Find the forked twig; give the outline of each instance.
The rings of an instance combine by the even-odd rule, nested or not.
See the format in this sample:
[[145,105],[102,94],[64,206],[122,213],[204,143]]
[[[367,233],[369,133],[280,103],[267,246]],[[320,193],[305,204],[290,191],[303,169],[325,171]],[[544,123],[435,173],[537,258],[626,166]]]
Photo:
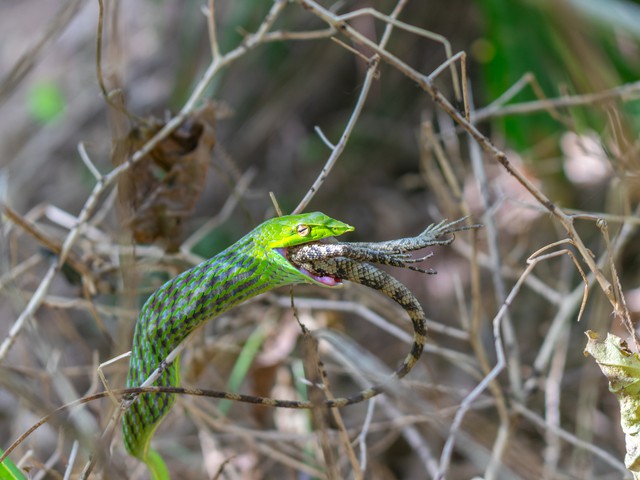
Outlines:
[[596,221],[596,225],[600,230],[605,241],[608,254],[609,266],[611,272],[611,276],[614,280],[613,284],[615,296],[619,299],[620,310],[616,312],[618,314],[620,322],[625,326],[629,335],[633,340],[636,348],[635,351],[640,353],[640,343],[636,329],[633,324],[626,302],[624,294],[615,265],[615,258],[609,236],[607,221],[600,218]]
[[610,453],[603,449],[596,446],[592,443],[583,440],[577,437],[573,434],[548,423],[545,419],[541,417],[520,403],[516,402],[513,405],[514,410],[533,423],[544,429],[549,429],[556,435],[571,444],[577,447],[591,452],[619,471],[628,475],[629,473],[624,464]]
[[[75,223],[69,227],[62,245],[57,242],[52,250],[59,255],[58,263],[49,267],[29,301],[0,347],[0,360],[4,359],[29,318],[33,317],[40,305],[50,299],[54,305],[61,305],[60,297],[49,297],[47,291],[63,263],[79,264],[80,272],[85,265],[72,250],[80,236],[87,236],[101,204],[104,212],[108,211],[107,193],[113,198],[113,188],[119,175],[150,152],[191,114],[214,77],[250,50],[267,42],[290,40],[305,41],[340,36],[343,48],[348,46],[356,56],[371,55],[363,86],[339,141],[335,145],[317,128],[318,134],[332,152],[317,179],[294,213],[302,211],[312,199],[344,150],[359,119],[373,81],[379,73],[379,62],[384,61],[418,84],[433,100],[437,107],[460,126],[452,131],[466,130],[476,144],[501,164],[566,230],[568,238],[545,246],[533,254],[508,296],[499,295],[502,306],[492,321],[497,362],[465,398],[457,411],[441,456],[438,474],[441,478],[447,474],[458,431],[467,412],[478,403],[483,391],[491,387],[498,375],[508,366],[518,371],[514,356],[509,356],[508,336],[503,329],[507,313],[525,282],[533,283],[533,270],[537,263],[567,254],[577,268],[585,284],[584,290],[579,286],[565,298],[548,288],[537,278],[538,291],[544,291],[546,299],[558,307],[558,311],[534,365],[534,371],[546,368],[568,318],[574,314],[582,294],[578,318],[583,316],[591,282],[597,281],[620,319],[638,343],[614,263],[618,250],[610,242],[606,224],[598,221],[608,253],[597,262],[575,230],[574,220],[585,216],[566,209],[560,209],[534,184],[510,162],[504,152],[494,146],[475,126],[478,122],[504,115],[521,114],[544,110],[562,120],[558,109],[579,105],[640,96],[640,82],[593,94],[554,98],[505,106],[521,88],[533,80],[527,77],[486,108],[469,114],[464,51],[453,54],[446,38],[397,20],[397,12],[387,15],[368,8],[342,14],[331,13],[312,0],[296,1],[327,24],[327,28],[301,32],[271,30],[288,2],[281,0],[276,1],[258,29],[234,49],[224,54],[220,52],[216,30],[216,14],[214,0],[209,0],[206,10],[212,61],[180,112],[155,136],[136,153],[131,160],[102,175],[82,146],[78,147],[80,157],[96,182]],[[386,50],[386,40],[394,27],[444,44],[447,59],[429,74],[420,73]],[[625,470],[612,456],[558,428],[558,422],[542,421],[516,401],[508,406],[537,425],[580,448],[587,449],[618,469]],[[450,69],[456,97],[461,98],[456,64],[459,59],[462,71],[462,94],[464,111],[460,111],[433,85],[437,76]],[[443,356],[477,379],[483,374],[471,355],[430,345],[426,350]],[[350,21],[365,14],[385,23],[385,35],[378,45],[350,25]],[[163,392],[204,395],[205,391],[155,387],[112,391],[107,385],[106,391],[90,399],[137,394],[143,392]],[[370,427],[374,401],[368,404],[370,411],[360,434],[362,472],[367,472],[367,451],[364,438]],[[513,424],[501,422],[494,445],[493,455],[500,455],[509,438],[507,428]],[[334,301],[336,308],[362,315],[376,315],[364,306],[355,303]],[[437,330],[458,340],[469,341],[469,333],[435,323]],[[521,388],[518,379],[512,381],[512,394],[519,400],[530,392],[531,381]],[[331,308],[330,301],[300,299],[299,303],[310,308]],[[387,322],[383,328],[404,341],[412,340],[404,331]],[[237,199],[230,198],[217,220],[232,212]],[[187,250],[199,239],[206,229],[196,232],[182,247]],[[117,424],[117,414],[112,416],[103,436],[109,436]],[[508,268],[492,262],[487,263],[497,277]],[[435,461],[421,455],[429,473],[435,473]],[[502,399],[507,395],[502,389],[493,406],[502,414]],[[236,187],[237,196],[248,186],[249,180],[243,177]],[[67,472],[71,471],[77,447],[74,442]],[[183,345],[168,356],[164,363],[173,362]],[[0,278],[0,285],[22,270],[14,269],[11,274]],[[151,385],[161,370],[162,366],[142,385]],[[94,459],[84,469],[83,476],[87,477],[93,466]],[[458,184],[454,190],[458,202],[463,196]],[[456,177],[451,169],[443,173],[449,180]],[[34,260],[19,267],[26,269],[41,259]],[[247,397],[239,396],[237,400],[253,402]],[[400,0],[396,12],[407,2]],[[533,92],[542,93],[532,82]],[[486,477],[494,473],[489,466]],[[499,244],[494,238],[492,249]],[[12,451],[13,445],[2,458]]]
[[[390,15],[385,15],[372,8],[363,8],[348,13],[336,16],[336,20],[340,22],[344,22],[360,16],[368,15],[383,21],[387,24],[387,27],[392,26],[411,33],[415,35],[430,39],[442,44],[444,48],[447,60],[437,69],[431,74],[435,78],[447,65],[451,69],[452,83],[454,89],[454,93],[459,102],[463,99],[460,94],[460,84],[455,66],[455,62],[459,54],[453,55],[451,45],[447,38],[441,35],[398,20],[396,11]],[[381,43],[380,47],[385,48],[386,43]]]
[[296,0],[307,10],[352,40],[369,48],[379,55],[382,60],[388,63],[419,85],[425,92],[429,94],[435,103],[470,135],[480,145],[482,149],[496,160],[542,205],[560,222],[588,267],[595,277],[614,309],[618,308],[617,302],[611,284],[600,270],[585,244],[577,233],[573,224],[573,218],[557,206],[530,180],[511,163],[504,152],[497,147],[468,120],[464,113],[460,113],[449,101],[433,84],[429,77],[417,71],[385,49],[380,47],[336,15],[323,7],[313,0]]
[[[506,366],[506,358],[502,339],[501,326],[502,320],[518,294],[526,277],[535,267],[540,262],[562,255],[567,254],[575,261],[575,256],[567,249],[541,255],[545,251],[556,246],[571,242],[567,239],[547,246],[540,249],[527,259],[528,266],[521,275],[492,321],[495,352],[497,358],[495,366],[469,394],[462,401],[449,430],[449,434],[441,453],[439,470],[436,479],[444,479],[448,470],[455,443],[455,438],[464,417],[473,404],[482,393]],[[576,261],[577,266],[583,277],[587,286],[586,276]],[[584,307],[586,300],[587,289],[581,306]]]
[[[486,107],[478,110],[471,116],[472,122],[476,123],[485,121],[491,118],[495,118],[513,115],[524,115],[544,111],[552,112],[562,108],[565,108],[588,105],[592,105],[617,99],[629,101],[640,97],[640,81],[619,86],[599,92],[549,98],[507,105],[500,105],[508,99],[502,98],[500,102],[495,105],[493,103]],[[505,94],[509,93],[509,99],[513,91],[523,87],[519,82],[512,87]]]
[[0,346],[0,361],[4,358],[22,329],[26,319],[32,316],[39,307],[57,272],[62,268],[72,247],[96,210],[104,193],[114,186],[118,178],[133,165],[149,154],[156,146],[182,124],[185,120],[194,110],[214,77],[222,70],[241,57],[250,50],[263,43],[263,39],[286,5],[286,0],[276,0],[256,32],[246,37],[241,44],[229,52],[213,60],[178,114],[169,120],[160,131],[159,131],[137,151],[132,156],[130,161],[122,163],[105,175],[100,177],[96,182],[78,217],[76,225],[72,227],[62,243],[56,264],[52,265],[41,281],[35,293],[12,327],[10,334]]

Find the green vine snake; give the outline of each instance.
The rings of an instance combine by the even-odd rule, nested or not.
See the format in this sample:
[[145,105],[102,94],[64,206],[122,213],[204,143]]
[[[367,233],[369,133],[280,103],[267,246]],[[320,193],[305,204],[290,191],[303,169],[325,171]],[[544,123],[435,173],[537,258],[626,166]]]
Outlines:
[[[376,243],[339,243],[332,238],[355,229],[349,225],[318,212],[279,217],[266,221],[219,254],[184,272],[166,283],[150,296],[142,308],[135,330],[126,387],[139,387],[158,367],[161,373],[153,385],[176,387],[179,383],[179,360],[168,364],[164,360],[194,330],[216,316],[254,296],[280,286],[306,283],[330,287],[340,286],[343,279],[362,284],[380,291],[401,305],[407,312],[412,322],[414,332],[412,348],[394,375],[397,379],[405,376],[419,359],[426,341],[426,330],[423,310],[417,300],[405,286],[387,273],[374,267],[371,263],[407,268],[427,273],[435,273],[418,268],[414,264],[427,258],[413,259],[407,252],[433,245],[447,245],[453,241],[453,232],[472,227],[459,226],[462,221],[432,225],[416,237]],[[149,446],[155,430],[174,404],[175,395],[167,393],[137,395],[123,417],[123,437],[126,450],[146,464],[154,480],[164,480],[170,477],[161,456]],[[326,400],[326,407],[339,407],[369,399],[382,391],[382,386],[374,386],[350,397]],[[293,408],[311,408],[310,402],[284,401],[264,398],[257,401],[266,405]]]

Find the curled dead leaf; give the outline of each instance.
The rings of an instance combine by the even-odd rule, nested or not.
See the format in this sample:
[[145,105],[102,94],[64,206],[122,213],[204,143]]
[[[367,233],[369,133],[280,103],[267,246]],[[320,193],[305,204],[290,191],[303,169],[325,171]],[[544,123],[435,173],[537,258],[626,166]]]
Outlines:
[[[185,219],[191,215],[204,187],[212,150],[215,144],[214,126],[215,122],[215,106],[211,102],[195,112],[179,127],[157,145],[150,153],[135,164],[121,176],[119,184],[119,198],[126,211],[125,223],[131,230],[135,241],[141,243],[159,243],[169,252],[177,251],[182,240],[182,227]],[[165,126],[165,121],[152,117],[147,119],[135,121],[124,140],[114,148],[113,161],[115,165],[126,161],[150,139]]]

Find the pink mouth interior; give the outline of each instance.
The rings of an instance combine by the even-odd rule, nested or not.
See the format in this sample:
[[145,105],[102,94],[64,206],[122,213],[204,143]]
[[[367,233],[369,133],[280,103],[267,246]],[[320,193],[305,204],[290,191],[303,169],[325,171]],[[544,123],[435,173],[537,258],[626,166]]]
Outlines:
[[[341,279],[329,276],[324,276],[316,275],[301,267],[298,267],[292,264],[296,269],[306,276],[317,282],[329,287],[333,287],[337,286],[342,285]],[[286,248],[279,248],[274,249],[284,257],[288,259],[287,254]]]
[[300,272],[316,281],[321,283],[327,286],[333,287],[334,286],[341,285],[342,281],[333,277],[329,276],[322,276],[316,275],[310,272],[303,268],[299,267],[298,269]]

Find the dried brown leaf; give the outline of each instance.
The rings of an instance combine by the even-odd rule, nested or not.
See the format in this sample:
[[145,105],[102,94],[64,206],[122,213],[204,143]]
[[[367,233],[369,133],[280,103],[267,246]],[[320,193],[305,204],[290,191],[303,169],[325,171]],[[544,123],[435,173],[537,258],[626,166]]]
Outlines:
[[[197,111],[145,156],[121,176],[119,183],[119,194],[121,202],[127,209],[125,224],[131,229],[135,241],[141,243],[159,243],[169,252],[177,251],[182,240],[182,227],[184,222],[192,213],[196,203],[204,188],[211,152],[215,144],[214,124],[215,120],[215,106],[209,103]],[[131,158],[134,152],[138,150],[159,131],[164,127],[165,121],[152,117],[142,121],[137,121],[126,138],[126,155],[122,154],[121,146],[114,149],[113,161],[116,165]]]

